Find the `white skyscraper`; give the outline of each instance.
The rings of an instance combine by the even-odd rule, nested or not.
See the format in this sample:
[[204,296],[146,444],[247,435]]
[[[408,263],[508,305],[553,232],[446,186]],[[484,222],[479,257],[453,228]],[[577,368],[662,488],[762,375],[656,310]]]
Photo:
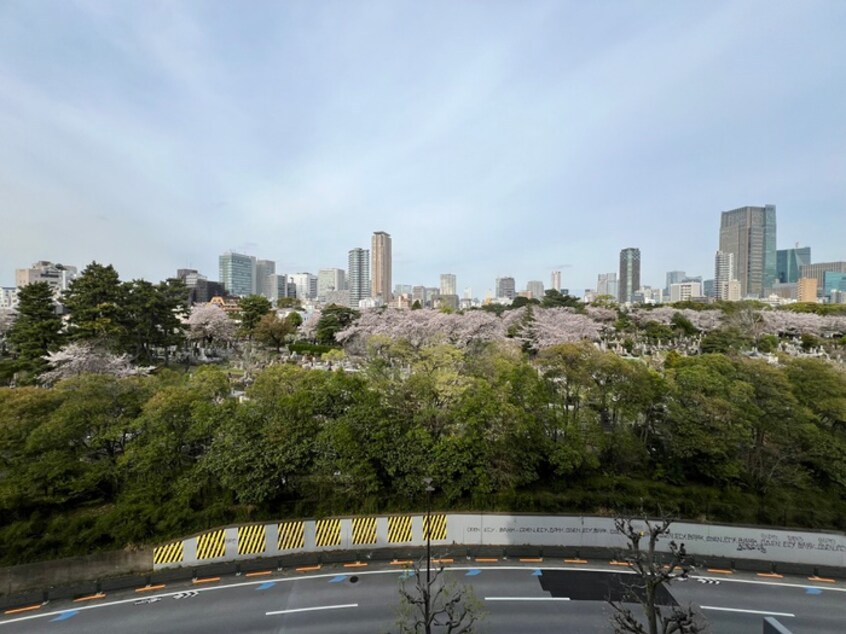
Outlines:
[[276,282],[275,275],[275,261],[257,259],[255,263],[255,293],[270,299],[276,294],[276,290],[274,286]]
[[317,296],[317,276],[307,272],[288,274],[288,281],[294,283],[296,287],[296,294],[297,298],[302,300],[315,299]]
[[370,297],[371,293],[370,272],[370,251],[365,249],[356,248],[349,251],[348,258],[348,269],[349,305],[353,308],[358,308],[360,300]]
[[739,301],[742,290],[742,286],[736,276],[735,258],[732,252],[717,251],[715,257],[715,287],[717,299],[724,301]]
[[447,274],[441,274],[440,279],[440,295],[457,295],[457,280],[455,274],[445,273]]
[[542,281],[537,280],[527,281],[527,290],[529,294],[531,299],[536,299],[541,300],[544,296],[544,286]]
[[551,276],[551,289],[558,291],[562,290],[561,289],[561,273],[561,270],[552,271]]
[[346,277],[344,269],[334,268],[325,268],[318,271],[318,279],[317,296],[319,300],[324,301],[327,296],[330,292],[342,291],[346,289]]

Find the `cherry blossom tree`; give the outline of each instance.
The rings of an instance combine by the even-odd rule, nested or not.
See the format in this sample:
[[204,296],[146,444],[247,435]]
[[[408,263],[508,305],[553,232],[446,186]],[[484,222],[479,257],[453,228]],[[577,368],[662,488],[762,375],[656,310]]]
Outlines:
[[229,317],[225,311],[217,305],[208,304],[194,306],[187,321],[189,328],[188,336],[190,340],[198,342],[202,345],[210,346],[214,343],[229,345],[235,340],[238,327],[237,323]]
[[132,376],[148,374],[154,368],[134,366],[127,354],[116,355],[89,342],[76,342],[68,345],[55,352],[47,354],[47,361],[50,368],[39,377],[39,382],[48,386],[52,385],[62,380],[84,374],[103,374],[122,378]]

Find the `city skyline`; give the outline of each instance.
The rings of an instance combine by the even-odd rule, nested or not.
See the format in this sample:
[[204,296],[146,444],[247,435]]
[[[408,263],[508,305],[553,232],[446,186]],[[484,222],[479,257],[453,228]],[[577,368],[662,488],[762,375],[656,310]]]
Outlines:
[[124,278],[164,279],[180,268],[194,268],[213,279],[218,255],[228,250],[273,260],[282,273],[344,267],[348,251],[382,228],[394,239],[392,283],[437,285],[440,273],[452,271],[481,298],[499,277],[515,277],[518,290],[561,269],[561,285],[578,294],[596,285],[596,275],[616,270],[619,250],[634,245],[642,251],[642,283],[659,288],[670,269],[710,278],[721,211],[772,202],[779,207],[779,249],[810,244],[816,261],[840,261],[846,185],[843,181],[846,124],[837,106],[844,98],[846,46],[837,27],[846,19],[844,3],[726,2],[607,7],[564,2],[507,5],[372,3],[365,7],[256,4],[249,10],[188,3],[114,5],[95,3],[6,3],[0,24],[0,222],[7,237],[0,255],[0,285],[13,286],[15,269],[42,259],[84,266],[93,260],[113,264]]

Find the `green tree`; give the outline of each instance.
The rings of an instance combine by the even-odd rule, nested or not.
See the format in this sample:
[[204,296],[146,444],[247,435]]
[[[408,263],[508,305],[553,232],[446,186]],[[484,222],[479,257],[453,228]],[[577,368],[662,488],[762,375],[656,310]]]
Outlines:
[[277,299],[276,308],[288,308],[301,309],[302,303],[300,299],[292,297],[281,297]]
[[268,299],[259,295],[250,295],[240,299],[238,314],[241,324],[241,332],[251,340],[261,319],[271,311],[272,305]]
[[278,353],[289,337],[296,329],[288,319],[279,319],[275,313],[269,313],[262,316],[254,330],[254,334],[257,341],[273,349]]
[[322,310],[320,318],[316,326],[316,339],[319,344],[332,345],[336,344],[335,337],[336,333],[346,328],[356,320],[360,314],[359,312],[347,307],[331,304]]
[[187,296],[187,289],[182,281],[172,279],[155,285],[144,280],[134,280],[124,284],[124,295],[122,349],[140,363],[152,363],[157,357],[157,350],[162,351],[167,362],[170,349],[183,343],[185,326],[181,318],[186,312],[185,303]]
[[418,300],[414,300],[413,304],[412,305],[411,310],[421,310],[422,308],[421,302]]
[[23,373],[20,378],[22,383],[32,383],[35,377],[47,368],[46,354],[58,350],[62,341],[62,320],[57,314],[52,291],[47,283],[40,282],[25,286],[19,290],[18,299],[17,316],[8,333],[8,340],[12,347],[16,370]]
[[549,289],[545,291],[544,297],[541,302],[541,306],[544,308],[559,307],[569,307],[579,310],[583,310],[583,305],[577,298],[567,295],[563,295],[556,289]]
[[121,284],[118,272],[110,265],[104,266],[92,261],[77,278],[72,281],[63,299],[64,304],[69,313],[69,335],[75,339],[94,340],[109,347],[119,348],[118,343],[125,333],[124,308],[126,300],[125,287]]

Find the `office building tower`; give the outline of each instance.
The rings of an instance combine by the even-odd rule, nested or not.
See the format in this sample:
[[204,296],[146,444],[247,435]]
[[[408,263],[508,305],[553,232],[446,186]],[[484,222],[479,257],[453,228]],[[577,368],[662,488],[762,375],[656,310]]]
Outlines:
[[796,283],[799,279],[801,275],[801,266],[811,264],[811,247],[798,247],[790,249],[777,250],[776,254],[777,270],[777,278],[780,283]]
[[371,296],[370,270],[370,251],[365,249],[356,248],[349,251],[348,258],[348,272],[349,306],[353,308],[358,308],[361,300]]
[[826,271],[823,275],[822,296],[831,299],[834,293],[846,292],[846,272],[838,272]]
[[837,261],[833,262],[815,263],[800,266],[800,277],[807,278],[813,278],[817,280],[817,288],[821,290],[825,287],[825,272],[836,273],[846,273],[846,261]]
[[686,272],[677,270],[675,271],[670,271],[666,273],[666,277],[665,290],[668,295],[669,291],[672,284],[680,283],[684,281],[686,277]]
[[412,305],[415,303],[419,303],[420,307],[424,307],[426,304],[426,288],[421,285],[414,285],[412,289],[411,297]]
[[391,236],[385,232],[379,231],[373,233],[371,244],[372,267],[371,271],[372,277],[371,294],[372,298],[381,298],[383,302],[387,304],[391,298],[392,274],[392,243]]
[[639,248],[627,248],[620,251],[618,290],[618,299],[621,304],[633,301],[633,295],[641,286],[641,254]]
[[527,281],[527,287],[526,289],[529,295],[530,299],[543,299],[544,295],[544,286],[542,282],[537,280]]
[[255,293],[270,299],[275,293],[274,285],[276,281],[274,277],[276,273],[276,266],[275,261],[256,259],[255,278]]
[[394,290],[394,295],[397,297],[404,295],[411,296],[412,290],[412,285],[404,284],[396,284]]
[[618,299],[619,291],[618,286],[617,273],[598,274],[596,293],[595,291],[595,296],[609,296],[613,297],[615,301]]
[[495,291],[495,298],[501,298],[514,299],[516,296],[516,285],[514,277],[503,277],[501,278],[496,278]]
[[552,271],[551,276],[551,289],[555,290],[560,292],[561,288],[561,270],[555,270],[557,271]]
[[292,283],[296,286],[296,297],[302,301],[316,299],[318,294],[318,280],[317,276],[307,272],[288,274],[288,281]]
[[472,298],[472,288],[470,287],[465,287],[463,295],[463,299],[467,300],[471,300]]
[[212,298],[217,296],[222,297],[226,294],[223,284],[216,281],[210,281],[196,270],[192,269],[178,269],[176,278],[183,282],[188,290],[187,305],[201,304],[208,303]]
[[346,284],[346,277],[344,269],[334,268],[325,268],[319,270],[317,284],[317,298],[321,301],[326,301],[328,293],[332,292],[345,290]]
[[818,286],[816,278],[799,278],[797,285],[797,298],[799,302],[816,303],[818,295]]
[[702,297],[701,283],[697,282],[683,282],[670,285],[670,303],[689,301],[693,298],[698,298]]
[[456,275],[448,273],[446,274],[441,274],[440,279],[440,295],[457,295],[457,284]]
[[38,261],[29,268],[16,269],[15,279],[16,288],[20,289],[30,284],[40,282],[47,283],[56,297],[68,289],[69,285],[77,275],[77,267],[53,263],[48,261]]
[[733,254],[736,278],[741,283],[741,293],[743,297],[764,297],[777,281],[776,250],[776,209],[774,205],[766,205],[762,207],[748,206],[729,211],[722,212],[720,234],[719,251]]
[[244,297],[255,293],[256,257],[228,251],[219,257],[219,278],[228,294],[238,297]]

